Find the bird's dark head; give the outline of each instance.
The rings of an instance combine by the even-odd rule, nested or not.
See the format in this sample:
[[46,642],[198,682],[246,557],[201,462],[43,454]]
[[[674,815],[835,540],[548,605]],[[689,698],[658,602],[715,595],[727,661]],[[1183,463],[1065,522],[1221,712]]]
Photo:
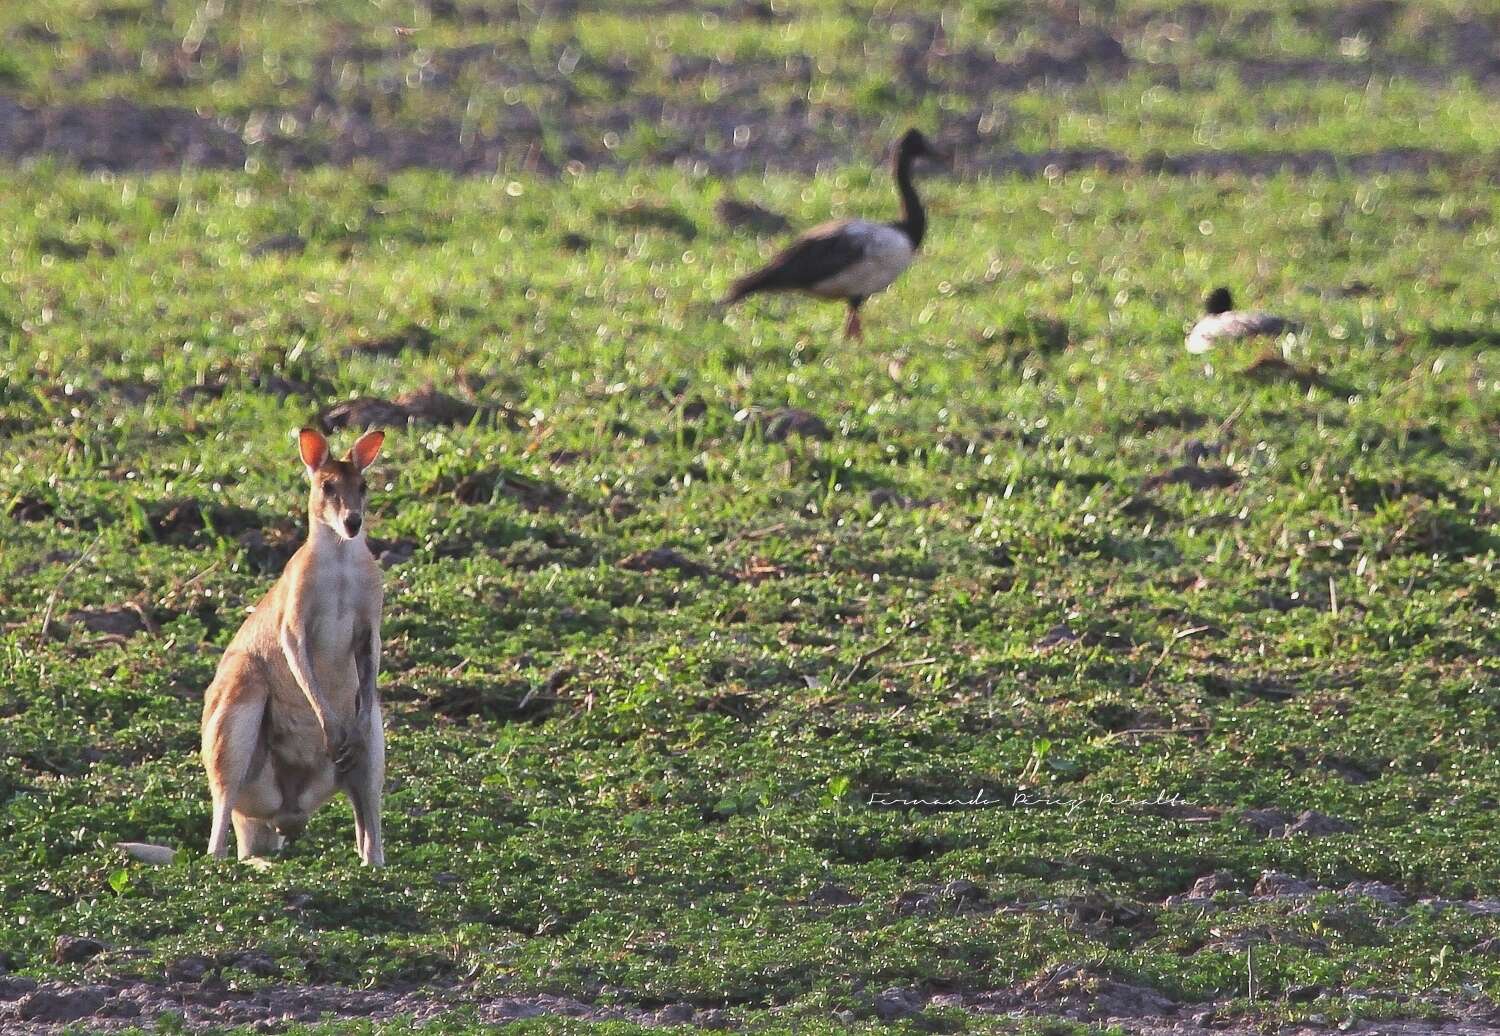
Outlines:
[[908,130],[899,140],[896,153],[899,160],[909,161],[920,158],[945,165],[949,160],[949,155],[937,147],[919,130],[914,128]]
[[1205,300],[1204,306],[1206,315],[1214,315],[1228,312],[1233,309],[1233,302],[1231,294],[1227,287],[1219,287],[1212,290]]

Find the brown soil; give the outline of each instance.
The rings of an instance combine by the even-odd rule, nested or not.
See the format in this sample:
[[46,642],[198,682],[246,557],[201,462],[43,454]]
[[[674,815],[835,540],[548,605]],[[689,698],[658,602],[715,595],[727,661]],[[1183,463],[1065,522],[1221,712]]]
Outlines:
[[[670,97],[647,94],[641,71],[620,59],[578,58],[573,41],[558,39],[556,60],[537,60],[502,43],[429,48],[416,39],[398,39],[385,46],[334,44],[280,109],[253,113],[203,112],[184,104],[147,105],[119,99],[95,103],[34,103],[0,95],[0,155],[13,162],[47,155],[88,170],[174,170],[186,166],[242,169],[248,161],[284,168],[364,163],[390,170],[425,167],[481,176],[500,170],[553,174],[572,163],[605,168],[637,161],[730,175],[772,169],[810,173],[830,163],[867,162],[889,145],[879,114],[820,108],[804,100],[817,75],[813,56],[732,60],[680,55],[669,68],[676,85],[712,84],[718,100],[704,103],[698,90]],[[1032,176],[1091,169],[1180,175],[1434,172],[1477,162],[1493,172],[1494,159],[1467,159],[1444,151],[1395,148],[1343,156],[1326,151],[1199,151],[1134,159],[1105,149],[1012,150],[993,114],[1003,98],[1025,89],[1053,89],[1140,73],[1175,88],[1185,72],[1139,60],[1139,40],[1167,28],[1233,35],[1255,18],[1191,3],[1168,15],[1151,13],[1100,28],[1037,10],[1045,43],[1004,58],[983,48],[950,46],[937,19],[901,13],[876,17],[872,32],[901,29],[905,42],[890,64],[890,89],[913,108],[933,92],[960,96],[965,105],[941,126],[942,143],[956,150],[958,173]],[[1466,79],[1486,89],[1500,88],[1500,29],[1495,19],[1422,12],[1383,0],[1366,0],[1341,7],[1303,11],[1310,32],[1333,44],[1359,34],[1373,47],[1366,59],[1223,59],[1221,63],[1248,83],[1294,79],[1358,84],[1393,77],[1440,85]],[[507,107],[478,132],[465,122],[466,82],[473,80],[523,88],[541,100]],[[211,72],[193,67],[175,46],[156,45],[168,98],[176,86],[240,74],[240,54],[219,45]],[[137,53],[102,51],[84,57],[68,86],[140,67]],[[699,229],[679,213],[647,207],[618,214],[620,221],[691,238]],[[659,127],[662,141],[646,156],[622,157],[603,143],[607,134],[628,138],[641,123]],[[348,90],[333,82],[333,70],[350,66],[389,86]],[[427,58],[423,82],[410,87],[384,72],[406,67],[419,47]],[[777,215],[731,210],[720,218],[776,234]],[[407,90],[420,91],[426,117],[416,123],[392,117]],[[257,254],[298,251],[306,242],[285,233],[257,244]],[[1385,48],[1388,39],[1420,43],[1443,60],[1413,58]],[[802,86],[804,97],[776,103],[765,100],[769,84]],[[608,83],[615,100],[595,104],[582,78]],[[64,253],[104,250],[108,242],[58,242]],[[478,5],[456,9],[453,22],[479,19]],[[539,18],[570,17],[572,6],[538,11]]]

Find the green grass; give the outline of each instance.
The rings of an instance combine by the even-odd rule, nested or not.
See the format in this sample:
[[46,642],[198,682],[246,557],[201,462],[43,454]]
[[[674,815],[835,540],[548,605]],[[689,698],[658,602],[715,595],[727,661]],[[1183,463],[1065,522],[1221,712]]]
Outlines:
[[[49,518],[4,522],[0,854],[0,947],[43,976],[56,933],[82,933],[146,951],[115,966],[149,975],[184,953],[263,948],[291,979],[375,982],[475,979],[527,990],[734,1006],[748,1019],[869,1011],[870,990],[931,981],[973,991],[1014,985],[1057,961],[1106,961],[1110,972],[1187,1001],[1246,995],[1243,953],[1212,945],[1267,926],[1283,934],[1256,959],[1261,1001],[1316,983],[1346,1012],[1360,993],[1500,991],[1500,965],[1474,952],[1490,923],[1421,907],[1363,916],[1333,895],[1302,909],[1246,899],[1218,914],[1154,904],[1217,868],[1249,887],[1270,867],[1328,886],[1379,878],[1415,895],[1500,896],[1493,743],[1496,386],[1486,197],[1467,182],[1129,181],[1097,176],[929,185],[936,221],[929,255],[869,309],[864,347],[838,342],[836,308],[758,300],[720,318],[710,300],[770,244],[721,230],[711,212],[719,186],[655,174],[551,182],[372,176],[87,178],[49,170],[12,174],[0,211],[8,350],[0,501],[44,501]],[[357,870],[347,806],[326,808],[288,858],[266,874],[202,859],[208,802],[195,751],[201,691],[244,608],[270,581],[228,529],[158,541],[149,517],[161,499],[246,509],[254,526],[294,519],[303,494],[291,434],[313,407],[254,390],[248,377],[270,371],[328,384],[325,399],[438,384],[517,414],[517,420],[396,431],[375,479],[373,535],[416,545],[387,575],[386,682],[391,751],[387,871]],[[1219,280],[1310,325],[1292,356],[1338,390],[1248,378],[1253,344],[1193,360],[1180,341],[1201,289]],[[802,221],[890,204],[880,178],[855,169],[811,183],[782,178],[730,186]],[[79,626],[39,645],[41,617],[55,591],[54,615],[140,601],[160,631],[106,644]],[[1220,440],[1240,484],[1226,490],[1140,489],[1193,439]],[[902,917],[891,906],[900,891],[959,878],[979,881],[1009,910]],[[1233,817],[1245,806],[1319,810],[1355,823],[1351,834],[1263,841]],[[1000,797],[1027,785],[1085,805],[917,812],[869,805],[869,797]],[[508,472],[564,491],[551,510],[511,494],[460,505],[448,490],[468,472]],[[832,438],[771,443],[741,411],[790,405],[818,414]],[[1050,905],[1086,891],[1136,905],[1145,925],[1076,924]],[[341,358],[349,343],[411,324],[436,336],[398,359]],[[1163,795],[1226,813],[1205,823],[1098,805],[1101,799]],[[615,216],[630,201],[676,207],[697,236],[626,227]],[[164,870],[120,862],[112,841],[159,840],[188,850]],[[711,574],[626,571],[622,558],[672,546]],[[848,885],[862,904],[814,911],[800,900],[826,879]],[[285,230],[308,239],[304,254],[253,257],[248,246]],[[554,698],[520,702],[562,668]],[[556,245],[571,230],[595,242],[577,254]],[[221,398],[178,393],[222,376]],[[98,246],[60,259],[50,238]],[[1042,647],[1059,624],[1082,639]]]
[[[250,142],[248,169],[88,175],[44,159],[0,172],[0,894],[0,964],[37,978],[162,977],[182,956],[263,950],[279,977],[222,971],[228,983],[458,984],[488,995],[548,992],[633,1007],[691,1002],[755,1030],[876,1031],[875,994],[893,985],[970,994],[1012,989],[1067,963],[1247,1022],[1409,1016],[1500,992],[1493,919],[1417,899],[1500,900],[1496,596],[1500,309],[1494,290],[1496,94],[1453,50],[1465,19],[1495,20],[1494,4],[1403,5],[1367,40],[1339,3],[1086,6],[1072,24],[1119,40],[1126,67],[1028,90],[965,73],[966,53],[1021,64],[1069,39],[1043,6],[814,4],[793,12],[723,5],[716,19],[670,5],[561,14],[541,4],[484,22],[438,4],[49,3],[0,8],[0,91],[40,108],[115,99],[209,112]],[[397,396],[429,384],[488,409],[472,422],[393,428],[372,483],[372,535],[411,554],[386,570],[384,694],[390,740],[386,870],[357,868],[348,805],[331,804],[270,870],[205,860],[209,798],[196,752],[201,698],[224,644],[278,570],[277,537],[297,538],[305,493],[293,431],[337,400]],[[774,297],[719,311],[725,286],[780,243],[721,225],[719,199],[755,200],[803,227],[831,216],[895,212],[876,144],[911,122],[968,141],[958,176],[925,181],[933,225],[921,262],[865,309],[866,343],[841,342],[838,307]],[[376,134],[431,127],[538,142],[544,176],[507,151],[498,177],[385,171],[374,161],[285,173],[276,141],[320,144],[337,112],[367,100]],[[1252,342],[1191,358],[1182,340],[1207,288],[1303,321],[1279,368]],[[995,154],[1078,148],[1149,167],[1154,155],[1226,156],[1223,176],[1046,172],[1033,178],[974,176]],[[1427,148],[1444,172],[1252,177],[1233,172],[1237,154],[1329,152],[1336,164],[1391,148]],[[693,163],[742,119],[772,166],[822,171],[717,179]],[[1352,824],[1345,834],[1267,840],[1237,818],[1242,809],[1316,810]],[[906,1030],[1072,1033],[1071,1023],[930,1008]],[[1197,440],[1236,478],[1228,488],[1146,487]],[[902,912],[897,897],[964,878],[986,888],[986,909]],[[113,947],[87,966],[51,962],[58,934],[93,935]],[[830,435],[773,441],[769,420],[788,406],[816,415]],[[1216,869],[1234,879],[1213,907],[1162,903]],[[1318,885],[1310,900],[1250,896],[1270,868]],[[148,627],[122,638],[87,629],[88,614],[132,606]],[[125,861],[116,840],[163,842],[184,850],[168,868]],[[766,144],[812,96],[808,154]],[[1338,894],[1359,879],[1391,883],[1413,902],[1393,907]],[[981,792],[1001,805],[940,810],[878,805],[885,799],[968,799]],[[904,46],[936,25],[944,35],[914,83]],[[632,558],[675,549],[692,570],[641,571]],[[860,902],[814,909],[805,897],[832,881]],[[349,1023],[309,1031],[404,1032],[408,1022]],[[445,1031],[482,1031],[473,1010],[455,1009]]]

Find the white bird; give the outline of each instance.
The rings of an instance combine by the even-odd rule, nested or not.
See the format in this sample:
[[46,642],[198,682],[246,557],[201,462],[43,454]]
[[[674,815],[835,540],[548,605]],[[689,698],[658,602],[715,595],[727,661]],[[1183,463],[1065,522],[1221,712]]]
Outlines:
[[1206,353],[1219,342],[1247,338],[1278,335],[1289,330],[1295,330],[1295,323],[1285,318],[1265,312],[1234,310],[1232,297],[1228,288],[1220,287],[1213,290],[1205,300],[1205,314],[1194,326],[1186,338],[1186,351],[1195,354]]

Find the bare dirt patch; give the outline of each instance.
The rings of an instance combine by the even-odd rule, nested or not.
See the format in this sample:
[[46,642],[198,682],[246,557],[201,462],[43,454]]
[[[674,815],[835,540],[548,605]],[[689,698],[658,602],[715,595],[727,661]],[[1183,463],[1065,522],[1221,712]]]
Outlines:
[[743,229],[759,234],[771,235],[786,233],[790,228],[790,222],[785,216],[754,203],[731,198],[723,198],[717,203],[715,211],[721,223],[732,229]]
[[648,573],[666,571],[673,571],[688,577],[705,577],[719,574],[707,566],[690,558],[673,547],[658,547],[637,552],[621,560],[618,566],[629,571]]
[[[319,1020],[431,1022],[453,1011],[473,1012],[483,1023],[494,1024],[532,1018],[568,1018],[586,1022],[623,1021],[645,1026],[695,1025],[704,1029],[733,1028],[732,1020],[721,1008],[677,1001],[660,1006],[598,1004],[572,997],[543,994],[507,995],[483,992],[464,985],[357,989],[330,985],[275,985],[256,988],[232,988],[235,971],[264,978],[276,976],[275,962],[253,950],[219,959],[195,956],[173,963],[165,981],[105,978],[91,983],[42,982],[24,976],[0,976],[0,1030],[20,1036],[49,1036],[66,1031],[114,1032],[168,1022],[192,1032],[233,1025],[270,1033]],[[1258,1019],[1214,1002],[1184,1003],[1092,964],[1063,962],[1004,990],[946,991],[941,987],[896,987],[872,994],[868,1009],[886,1021],[908,1019],[922,1026],[921,1015],[930,1008],[956,1008],[974,1013],[1109,1024],[1133,1036],[1251,1036],[1265,1031]],[[1425,1019],[1332,1023],[1301,1022],[1278,1030],[1284,1036],[1325,1036],[1337,1033],[1371,1036],[1495,1036],[1500,1010],[1486,1000],[1462,1002],[1438,998],[1410,1001],[1409,1010]],[[857,904],[859,899],[840,886],[826,886],[807,898],[809,903],[826,908]]]
[[[766,99],[769,86],[812,85],[814,58],[728,61],[686,56],[675,59],[670,78],[678,85],[713,81],[716,101],[652,95],[639,85],[636,71],[619,61],[562,61],[577,46],[560,40],[556,64],[490,44],[424,50],[426,71],[420,84],[404,85],[395,70],[407,68],[418,44],[331,48],[311,79],[280,108],[246,114],[112,100],[98,104],[34,104],[0,96],[0,154],[15,162],[48,156],[87,170],[141,171],[184,167],[243,168],[248,162],[288,169],[366,163],[389,170],[425,168],[491,176],[497,169],[554,176],[574,162],[591,168],[643,164],[702,169],[719,176],[770,170],[810,173],[830,163],[865,161],[889,145],[879,114],[817,108],[800,99],[778,105]],[[891,61],[890,79],[915,100],[932,93],[959,94],[968,104],[942,126],[943,143],[956,149],[959,173],[1035,176],[1086,170],[1178,175],[1372,174],[1445,170],[1480,161],[1435,150],[1394,148],[1355,155],[1320,151],[1199,151],[1137,158],[1104,149],[1055,149],[1027,153],[1004,147],[992,117],[994,98],[1041,84],[1064,86],[1117,77],[1141,67],[1117,33],[1060,22],[1044,37],[1048,42],[1007,61],[981,49],[949,49],[934,19],[907,19],[912,36]],[[1247,80],[1301,78],[1362,83],[1380,75],[1447,82],[1460,74],[1483,84],[1500,81],[1491,25],[1477,22],[1431,28],[1453,61],[1228,61]],[[464,120],[468,95],[457,86],[470,77],[533,91],[543,100],[506,106],[479,131]],[[699,229],[682,214],[645,205],[617,212],[619,222],[693,238]],[[660,127],[662,139],[646,153],[625,156],[605,141],[626,137],[642,122]],[[332,81],[332,70],[348,66],[386,75],[390,86],[349,91]],[[780,233],[779,217],[731,210],[720,219],[753,221],[756,233]],[[294,235],[279,235],[254,245],[256,255],[296,251],[306,244]],[[577,76],[606,80],[615,95],[609,105],[591,104]],[[420,91],[424,118],[418,122],[392,117],[408,91]],[[83,257],[103,243],[85,242],[66,246]],[[1169,86],[1177,85],[1178,69],[1152,72]],[[220,66],[213,74],[233,78],[236,66]]]
[[271,524],[258,512],[238,506],[187,499],[170,499],[151,503],[145,506],[148,532],[159,542],[177,545],[189,544],[199,541],[206,532],[234,538],[248,530]]
[[130,604],[123,606],[81,610],[69,613],[63,617],[63,624],[53,632],[64,633],[68,627],[77,626],[87,631],[118,639],[126,639],[140,633],[154,632],[155,624],[143,608],[138,605]]
[[1170,485],[1185,485],[1196,491],[1201,491],[1233,487],[1239,480],[1239,476],[1231,469],[1224,467],[1202,467],[1195,464],[1183,464],[1144,479],[1141,486],[1142,491],[1149,491]]
[[1257,358],[1242,373],[1246,378],[1263,383],[1290,382],[1306,389],[1317,388],[1332,392],[1343,394],[1349,390],[1318,371],[1294,364],[1278,355],[1267,353]]
[[736,420],[758,428],[766,441],[780,444],[795,436],[806,439],[828,440],[833,436],[826,423],[817,415],[804,409],[793,407],[778,408],[767,411],[759,407],[749,407],[736,414]]
[[21,522],[41,522],[51,520],[55,513],[55,507],[52,501],[33,494],[23,494],[12,501],[6,511],[9,518]]
[[669,207],[640,203],[632,203],[612,214],[611,219],[622,226],[649,231],[660,231],[673,234],[686,241],[694,240],[699,232],[696,224],[686,216]]
[[437,335],[428,329],[419,325],[408,325],[387,334],[358,340],[349,344],[344,351],[346,355],[370,355],[396,357],[409,350],[422,355],[429,352],[438,339]]
[[[386,169],[433,168],[482,176],[501,170],[553,174],[568,166],[679,165],[722,175],[770,169],[811,172],[830,162],[866,161],[890,142],[881,112],[813,105],[805,99],[818,76],[816,53],[779,57],[678,54],[661,70],[624,55],[597,55],[565,27],[579,13],[576,3],[541,4],[496,15],[483,5],[436,0],[432,20],[470,26],[533,18],[554,22],[544,54],[526,36],[443,46],[417,32],[378,44],[334,38],[260,110],[208,110],[185,104],[73,103],[0,97],[0,154],[16,161],[47,155],[86,169],[243,168],[247,162],[285,168],[366,163]],[[1201,152],[1134,159],[1104,150],[1056,150],[1023,154],[997,146],[1006,136],[993,117],[998,101],[1028,88],[1067,88],[1139,74],[1174,90],[1210,68],[1248,82],[1337,81],[1355,86],[1392,78],[1440,87],[1464,80],[1485,89],[1500,88],[1500,23],[1492,14],[1434,12],[1394,0],[1356,0],[1293,12],[1324,45],[1314,58],[1193,51],[1178,64],[1144,55],[1152,39],[1205,34],[1225,40],[1254,39],[1266,20],[1265,12],[1196,4],[1123,13],[1100,24],[1081,24],[1054,5],[1035,5],[1006,20],[1006,32],[1041,42],[1021,49],[953,44],[941,19],[897,8],[868,17],[865,51],[888,94],[871,108],[914,110],[938,95],[962,98],[963,107],[944,122],[945,143],[957,146],[965,171],[1038,175],[1048,170],[1111,169],[1178,174],[1429,171],[1458,161],[1442,152],[1395,149],[1354,156],[1320,152]],[[165,96],[217,82],[235,85],[258,62],[233,41],[209,38],[189,52],[174,39],[82,49],[76,60],[53,72],[54,97],[114,77],[140,74],[146,60],[159,71],[144,77]],[[527,98],[472,119],[470,83],[511,88]],[[789,14],[761,2],[719,10],[730,21],[782,22]],[[289,233],[256,244],[257,255],[299,250],[306,243]],[[645,150],[619,148],[642,123],[658,128],[659,137]],[[16,30],[20,37],[65,41],[67,32],[33,24]],[[750,214],[756,233],[781,232],[777,218]],[[657,228],[691,237],[697,230],[680,218]],[[70,242],[64,250],[90,255],[98,242]],[[672,0],[650,9],[680,11],[687,6]]]
[[1122,981],[1099,969],[1086,964],[1062,963],[1046,970],[1013,989],[981,994],[971,999],[966,997],[965,1007],[984,1012],[1024,1011],[1028,1013],[1055,1014],[1079,1021],[1117,1021],[1127,1019],[1170,1016],[1177,1013],[1179,1005],[1168,997],[1152,989]]
[[994,93],[1019,91],[1033,85],[1082,83],[1092,77],[1124,75],[1132,63],[1119,40],[1103,30],[1074,28],[1071,35],[1065,35],[1046,46],[1029,49],[1012,61],[997,60],[994,54],[972,48],[949,51],[930,43],[907,46],[897,68],[908,86],[923,92],[952,88],[979,101]]
[[485,469],[467,474],[455,480],[441,480],[433,486],[431,491],[451,493],[455,501],[464,505],[486,504],[500,497],[513,500],[526,510],[553,512],[572,508],[577,504],[568,492],[553,483],[498,469]]
[[237,537],[237,541],[250,564],[258,571],[264,574],[279,573],[300,546],[304,537],[302,531],[290,522],[272,524],[265,528],[255,528],[246,530]]
[[205,959],[175,970],[185,978],[169,982],[107,981],[81,986],[16,977],[0,978],[0,1029],[23,1036],[43,1036],[86,1021],[89,1032],[112,1032],[172,1019],[193,1031],[222,1026],[243,1026],[269,1032],[325,1019],[378,1021],[402,1018],[422,1022],[460,1008],[473,1008],[483,1022],[492,1024],[537,1017],[563,1017],[586,1021],[624,1021],[646,1026],[687,1022],[712,1024],[714,1012],[682,1003],[663,1007],[603,1006],[567,997],[546,995],[514,996],[479,995],[469,990],[439,988],[368,990],[319,985],[234,989],[213,973],[217,965]]
[[242,168],[245,160],[244,144],[237,133],[224,123],[184,108],[141,106],[121,99],[94,105],[57,105],[29,107],[9,97],[0,96],[0,153],[12,160],[41,155],[55,156],[84,169],[113,171],[175,169],[185,166]]
[[[427,168],[467,175],[490,175],[497,169],[555,176],[567,162],[610,169],[628,164],[599,142],[605,134],[625,132],[644,119],[671,128],[674,138],[641,160],[647,165],[699,167],[722,177],[770,170],[809,173],[829,164],[866,161],[885,146],[875,119],[764,110],[758,101],[741,106],[669,105],[658,99],[641,99],[597,117],[597,128],[561,129],[561,149],[544,150],[541,119],[532,117],[484,136],[460,133],[460,122],[437,118],[424,128],[380,124],[359,113],[317,109],[318,124],[306,135],[266,140],[255,153],[257,161],[288,169],[368,163],[389,170]],[[249,156],[240,135],[247,131],[236,116],[211,118],[187,109],[143,106],[120,100],[97,106],[25,106],[0,97],[0,153],[15,162],[48,156],[85,170],[146,171],[185,167],[243,169]],[[1370,175],[1454,171],[1477,165],[1493,173],[1494,161],[1427,148],[1389,148],[1347,155],[1324,150],[1284,151],[1223,150],[1149,154],[1139,158],[1104,148],[1067,148],[1025,152],[996,145],[991,133],[978,130],[987,113],[978,106],[944,127],[944,142],[959,149],[957,173],[1037,177],[1087,171],[1183,176]],[[715,143],[743,124],[767,127],[746,147],[724,148]],[[644,228],[669,231],[690,240],[697,228],[685,219],[671,223],[647,221]],[[575,250],[588,242],[570,239]]]
[[373,397],[359,397],[333,405],[320,413],[319,422],[327,434],[342,428],[363,429],[378,427],[403,427],[411,422],[452,425],[466,425],[477,419],[486,420],[502,418],[514,427],[518,422],[509,409],[468,402],[442,392],[429,385],[389,400]]

